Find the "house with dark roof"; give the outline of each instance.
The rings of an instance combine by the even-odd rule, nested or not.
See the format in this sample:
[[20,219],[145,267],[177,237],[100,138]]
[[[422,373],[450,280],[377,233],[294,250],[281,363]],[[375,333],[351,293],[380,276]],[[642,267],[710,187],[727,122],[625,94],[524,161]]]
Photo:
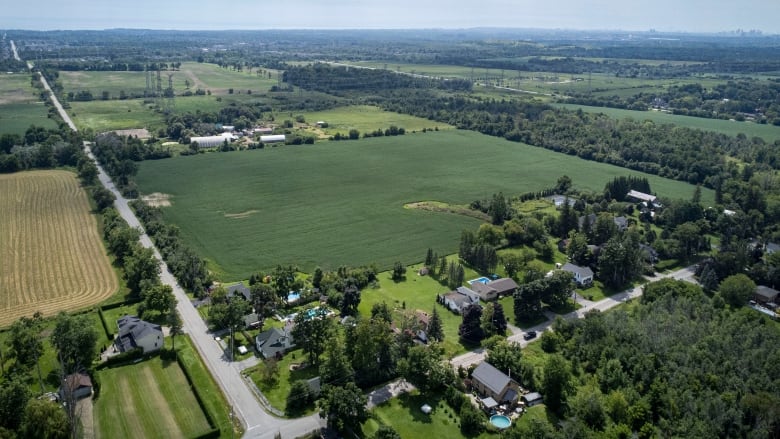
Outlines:
[[144,321],[136,316],[131,316],[125,315],[117,321],[118,329],[118,334],[114,343],[117,349],[121,352],[126,352],[138,348],[147,353],[161,349],[163,346],[163,337],[162,326]]
[[243,316],[244,327],[247,329],[255,329],[260,327],[262,323],[261,317],[256,313],[251,313]]
[[294,341],[292,336],[287,330],[278,328],[272,328],[257,335],[256,340],[256,349],[263,357],[267,359],[269,358],[280,357],[290,349],[295,347]]
[[618,216],[620,217],[615,217],[613,220],[619,231],[625,231],[628,227],[628,220],[627,218],[623,216]]
[[489,282],[486,284],[496,290],[499,297],[513,295],[519,286],[513,279],[509,278],[500,278]]
[[483,361],[472,373],[472,384],[475,390],[481,395],[492,398],[499,403],[516,401],[518,394],[518,389],[519,385],[507,375],[488,363]]
[[591,214],[583,216],[578,217],[578,227],[580,231],[583,231],[585,227],[585,224],[587,221],[588,227],[592,228],[595,224],[597,219],[597,215],[592,213]]
[[75,373],[65,377],[62,384],[59,389],[58,393],[61,401],[67,401],[71,398],[75,400],[91,396],[93,387],[93,385],[89,375],[81,373]]
[[470,289],[476,293],[483,302],[491,301],[497,299],[498,293],[496,289],[489,285],[478,281],[472,284]]
[[575,265],[571,263],[565,263],[561,268],[561,270],[571,273],[576,283],[580,286],[586,286],[592,284],[594,274],[592,270],[588,267],[583,267]]
[[459,314],[469,305],[474,304],[479,302],[479,295],[471,289],[462,286],[441,296],[441,303],[452,311]]
[[251,299],[251,290],[242,283],[237,283],[239,284],[232,285],[227,288],[227,297],[229,298],[238,297],[248,301],[252,300]]
[[761,286],[757,287],[753,295],[753,300],[761,304],[777,303],[780,292],[774,289],[767,286]]

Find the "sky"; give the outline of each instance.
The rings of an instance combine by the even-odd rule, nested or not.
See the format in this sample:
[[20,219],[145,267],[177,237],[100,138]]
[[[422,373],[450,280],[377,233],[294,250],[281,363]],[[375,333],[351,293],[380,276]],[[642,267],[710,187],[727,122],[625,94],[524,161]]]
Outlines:
[[767,33],[780,33],[780,0],[470,0],[190,0],[186,1],[176,0],[40,0],[29,3],[14,2],[14,8],[4,8],[0,21],[0,29],[30,29],[34,30],[131,28],[197,30],[248,29],[352,29],[441,28],[456,29],[478,27],[599,30],[714,32],[757,29]]

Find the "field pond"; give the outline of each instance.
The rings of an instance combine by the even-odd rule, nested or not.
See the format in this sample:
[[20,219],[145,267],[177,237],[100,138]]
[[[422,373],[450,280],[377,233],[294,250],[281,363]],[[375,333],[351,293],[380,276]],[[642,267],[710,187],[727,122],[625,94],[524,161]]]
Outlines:
[[[456,213],[413,209],[404,206],[418,201],[433,201],[463,206],[477,199],[487,199],[500,191],[509,196],[552,186],[562,174],[570,175],[576,188],[600,191],[614,176],[643,174],[469,131],[448,130],[338,142],[320,142],[311,146],[282,146],[249,151],[204,154],[142,163],[136,179],[142,194],[162,193],[172,204],[163,208],[165,220],[180,227],[183,238],[210,262],[210,268],[224,281],[245,279],[253,272],[283,264],[296,264],[306,272],[318,265],[331,270],[343,265],[378,264],[380,269],[388,269],[396,260],[408,265],[422,260],[429,246],[441,254],[456,252],[462,229],[476,229],[481,220]],[[647,175],[654,193],[674,198],[691,198],[695,188],[689,184]],[[713,193],[705,189],[703,199],[711,202]]]
[[30,316],[38,310],[48,317],[60,311],[71,311],[94,305],[108,298],[118,290],[118,280],[106,253],[85,193],[74,174],[64,170],[22,172],[0,175],[0,328],[23,316]]

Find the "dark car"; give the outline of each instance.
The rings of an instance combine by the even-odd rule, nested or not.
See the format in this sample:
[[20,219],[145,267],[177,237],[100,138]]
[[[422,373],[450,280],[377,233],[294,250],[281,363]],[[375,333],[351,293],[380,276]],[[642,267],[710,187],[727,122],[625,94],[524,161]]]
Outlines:
[[528,332],[523,335],[525,336],[523,336],[525,340],[530,340],[536,337],[537,336],[537,332],[532,330],[533,331],[528,331]]

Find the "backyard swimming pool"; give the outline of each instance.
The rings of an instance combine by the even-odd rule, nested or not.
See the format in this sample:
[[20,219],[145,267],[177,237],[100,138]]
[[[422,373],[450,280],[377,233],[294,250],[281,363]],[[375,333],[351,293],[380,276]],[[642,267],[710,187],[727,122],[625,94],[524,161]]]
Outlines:
[[484,284],[486,284],[490,282],[490,281],[491,280],[486,277],[478,277],[480,278],[473,279],[467,282],[470,284],[470,285],[478,282]]
[[490,417],[490,423],[499,429],[503,430],[507,428],[511,425],[511,421],[507,416],[499,415],[495,415]]

